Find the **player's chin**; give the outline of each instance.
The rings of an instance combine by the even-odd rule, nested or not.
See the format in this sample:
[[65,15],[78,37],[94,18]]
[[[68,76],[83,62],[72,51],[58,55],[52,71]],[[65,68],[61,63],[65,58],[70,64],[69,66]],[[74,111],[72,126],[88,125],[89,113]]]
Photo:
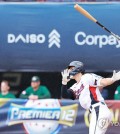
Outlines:
[[75,79],[75,76],[70,76],[70,79]]

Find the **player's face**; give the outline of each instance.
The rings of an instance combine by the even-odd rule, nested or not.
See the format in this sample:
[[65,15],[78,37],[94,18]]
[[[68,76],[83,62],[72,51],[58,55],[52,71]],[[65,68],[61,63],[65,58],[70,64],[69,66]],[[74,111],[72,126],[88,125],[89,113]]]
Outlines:
[[31,87],[34,88],[38,88],[40,86],[40,82],[39,81],[37,82],[31,82]]
[[[76,79],[77,77],[81,77],[81,75],[83,74],[79,73],[71,77],[69,78],[71,79]],[[76,68],[74,67],[70,67],[70,71],[74,70]]]
[[[75,67],[70,67],[69,69],[70,71],[74,70]],[[75,76],[71,76],[70,79],[75,79]]]
[[5,92],[9,90],[9,87],[7,83],[6,82],[2,82],[1,85],[1,92]]
[[69,70],[71,71],[76,67],[70,67]]

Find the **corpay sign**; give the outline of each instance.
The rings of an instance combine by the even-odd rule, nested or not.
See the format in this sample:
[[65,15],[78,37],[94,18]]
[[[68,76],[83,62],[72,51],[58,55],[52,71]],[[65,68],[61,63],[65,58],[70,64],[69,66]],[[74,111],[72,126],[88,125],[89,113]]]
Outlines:
[[101,48],[102,48],[106,45],[115,45],[116,48],[120,48],[120,40],[118,40],[112,35],[106,36],[108,35],[87,35],[85,32],[81,31],[79,33],[78,31],[75,35],[75,42],[76,44],[81,46],[86,44],[87,45],[91,46],[96,45],[100,46],[98,47]]

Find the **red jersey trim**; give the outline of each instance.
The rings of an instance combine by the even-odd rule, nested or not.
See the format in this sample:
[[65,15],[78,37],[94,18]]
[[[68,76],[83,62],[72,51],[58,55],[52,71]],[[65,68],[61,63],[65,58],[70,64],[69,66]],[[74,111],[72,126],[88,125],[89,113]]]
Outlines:
[[94,100],[99,102],[99,101],[97,97],[96,91],[96,87],[93,87],[89,86],[89,89],[92,94],[92,95],[94,99]]

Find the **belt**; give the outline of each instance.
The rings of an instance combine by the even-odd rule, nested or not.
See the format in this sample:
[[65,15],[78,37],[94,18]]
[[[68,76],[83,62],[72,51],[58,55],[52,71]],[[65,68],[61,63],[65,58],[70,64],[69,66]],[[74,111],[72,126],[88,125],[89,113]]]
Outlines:
[[96,103],[90,106],[89,111],[91,114],[92,109],[96,107],[100,106],[100,104],[106,105],[105,104],[104,102],[99,102],[97,103]]

